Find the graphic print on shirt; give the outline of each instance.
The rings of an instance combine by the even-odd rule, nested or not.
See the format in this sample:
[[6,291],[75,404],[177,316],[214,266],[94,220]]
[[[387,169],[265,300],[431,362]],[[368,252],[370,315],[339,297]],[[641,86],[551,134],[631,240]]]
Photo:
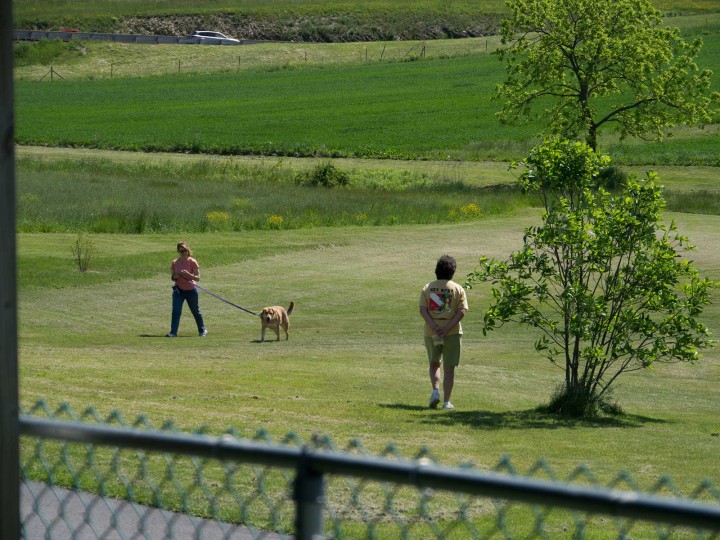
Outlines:
[[450,313],[451,309],[452,291],[449,289],[436,289],[434,288],[429,291],[428,309],[431,313],[436,314]]

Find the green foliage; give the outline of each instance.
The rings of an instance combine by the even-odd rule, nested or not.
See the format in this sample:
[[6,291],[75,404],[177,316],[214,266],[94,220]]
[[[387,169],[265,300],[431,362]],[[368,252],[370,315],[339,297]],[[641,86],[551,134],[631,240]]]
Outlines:
[[716,283],[701,277],[691,262],[682,258],[681,252],[692,248],[686,237],[679,234],[674,224],[666,226],[659,223],[664,201],[654,173],[648,173],[644,182],[631,177],[624,188],[612,194],[599,185],[600,172],[609,165],[609,158],[594,153],[586,144],[550,139],[530,153],[519,181],[524,191],[539,193],[545,208],[542,226],[526,228],[522,248],[504,261],[481,258],[480,267],[468,277],[467,285],[488,281],[493,284],[493,302],[485,315],[484,332],[490,331],[506,322],[513,321],[534,327],[541,333],[535,348],[566,373],[560,410],[585,416],[594,414],[617,378],[624,373],[650,367],[659,362],[696,362],[699,351],[711,345],[706,327],[699,319]]
[[601,169],[598,174],[598,186],[610,191],[616,191],[626,186],[629,175],[619,167],[611,165]]
[[614,388],[609,388],[602,397],[594,396],[589,400],[586,395],[579,392],[575,392],[563,383],[556,388],[547,405],[538,407],[539,411],[560,415],[567,417],[582,418],[597,418],[603,413],[612,416],[620,416],[624,414],[623,410],[617,403],[612,400],[610,394]]
[[509,0],[511,15],[501,23],[502,42],[507,46],[496,52],[507,65],[507,78],[498,88],[498,96],[503,102],[498,115],[501,121],[512,123],[528,117],[546,118],[548,132],[571,138],[584,135],[592,148],[596,150],[598,133],[604,127],[613,127],[622,137],[630,136],[660,140],[666,136],[668,128],[680,124],[709,124],[717,112],[718,93],[710,93],[711,71],[699,69],[695,61],[702,47],[702,38],[696,38],[690,43],[683,40],[678,29],[664,26],[659,12],[646,0],[572,0],[565,2],[550,0]]
[[334,166],[332,163],[326,161],[317,164],[313,170],[298,174],[296,181],[300,185],[315,187],[320,186],[327,188],[332,188],[340,186],[346,186],[349,182],[349,178],[348,174]]
[[28,66],[38,64],[45,66],[49,66],[54,62],[60,60],[66,61],[71,58],[81,57],[84,53],[84,49],[82,44],[77,42],[65,42],[58,40],[43,40],[35,42],[22,42],[15,45],[14,50],[14,62],[16,67]]

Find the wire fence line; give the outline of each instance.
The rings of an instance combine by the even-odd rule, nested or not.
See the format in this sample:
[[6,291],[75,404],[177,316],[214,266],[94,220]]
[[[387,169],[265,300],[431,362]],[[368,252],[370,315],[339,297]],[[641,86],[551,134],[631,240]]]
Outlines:
[[118,412],[103,418],[90,407],[79,416],[65,405],[53,412],[41,401],[27,414],[20,415],[21,448],[20,471],[22,487],[21,521],[23,538],[67,538],[89,540],[97,538],[287,538],[307,539],[362,538],[575,538],[622,537],[657,538],[679,537],[716,538],[720,533],[720,492],[707,481],[688,498],[677,492],[669,479],[664,479],[649,493],[638,492],[629,476],[621,474],[609,487],[599,486],[586,468],[575,470],[566,481],[559,481],[546,464],[539,462],[530,475],[520,476],[506,457],[491,472],[465,467],[441,467],[426,448],[408,460],[392,444],[379,455],[370,455],[357,440],[339,451],[329,438],[316,436],[307,444],[291,433],[277,444],[262,430],[253,440],[241,439],[231,430],[217,437],[202,432],[180,433],[169,423],[155,430],[143,416],[128,425]]
[[[228,72],[250,69],[277,71],[312,66],[404,62],[437,59],[446,59],[462,56],[483,55],[498,49],[500,38],[492,38],[446,41],[441,44],[430,42],[368,42],[360,44],[347,43],[339,44],[272,42],[240,42],[253,47],[218,46],[178,47],[164,51],[162,55],[144,55],[140,50],[129,54],[127,48],[123,47],[122,52],[94,62],[67,62],[56,65],[46,63],[16,67],[14,76],[18,80],[49,80],[127,78],[174,74]],[[80,43],[76,33],[42,32],[49,39]],[[188,38],[168,38],[171,44],[197,43]],[[155,43],[154,41],[116,40],[115,43]],[[55,36],[61,34],[72,37],[63,39]],[[18,43],[32,41],[27,39],[16,39]]]

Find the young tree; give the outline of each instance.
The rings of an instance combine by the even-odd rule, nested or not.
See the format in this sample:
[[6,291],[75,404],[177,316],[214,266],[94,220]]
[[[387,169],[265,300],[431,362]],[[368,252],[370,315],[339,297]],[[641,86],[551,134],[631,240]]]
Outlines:
[[484,333],[511,321],[530,325],[541,333],[535,348],[565,372],[565,380],[551,407],[554,411],[576,416],[592,416],[608,404],[607,393],[620,374],[651,367],[658,362],[696,362],[699,350],[712,345],[707,328],[699,319],[715,283],[701,277],[690,261],[682,259],[678,251],[692,249],[686,238],[678,233],[674,224],[666,227],[659,222],[664,200],[651,172],[643,182],[632,177],[618,193],[610,193],[598,185],[598,172],[609,164],[609,158],[600,156],[584,143],[555,139],[533,149],[518,180],[526,192],[538,192],[545,206],[543,225],[526,229],[522,248],[504,261],[481,258],[479,268],[469,275],[466,286],[488,281],[492,283],[493,302],[484,317]]
[[604,127],[613,125],[623,138],[628,135],[653,140],[661,140],[669,127],[680,124],[704,125],[711,122],[720,94],[709,92],[711,71],[699,70],[695,60],[702,45],[700,37],[688,44],[681,38],[677,28],[663,27],[660,12],[653,8],[648,0],[506,0],[511,14],[501,24],[502,47],[496,52],[507,65],[507,78],[498,88],[497,96],[503,103],[498,115],[501,122],[512,123],[524,118],[540,117],[547,122],[548,133],[570,138],[584,136],[591,147],[596,151],[598,131]]

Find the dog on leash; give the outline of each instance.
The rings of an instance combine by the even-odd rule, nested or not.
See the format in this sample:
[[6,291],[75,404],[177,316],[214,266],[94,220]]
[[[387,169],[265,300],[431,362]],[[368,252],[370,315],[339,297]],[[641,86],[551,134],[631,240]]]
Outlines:
[[289,335],[289,317],[292,313],[295,306],[295,302],[291,301],[287,309],[281,306],[270,306],[263,309],[259,315],[261,322],[261,342],[265,342],[265,333],[267,328],[274,330],[278,341],[280,341],[280,329],[282,326],[288,341]]

